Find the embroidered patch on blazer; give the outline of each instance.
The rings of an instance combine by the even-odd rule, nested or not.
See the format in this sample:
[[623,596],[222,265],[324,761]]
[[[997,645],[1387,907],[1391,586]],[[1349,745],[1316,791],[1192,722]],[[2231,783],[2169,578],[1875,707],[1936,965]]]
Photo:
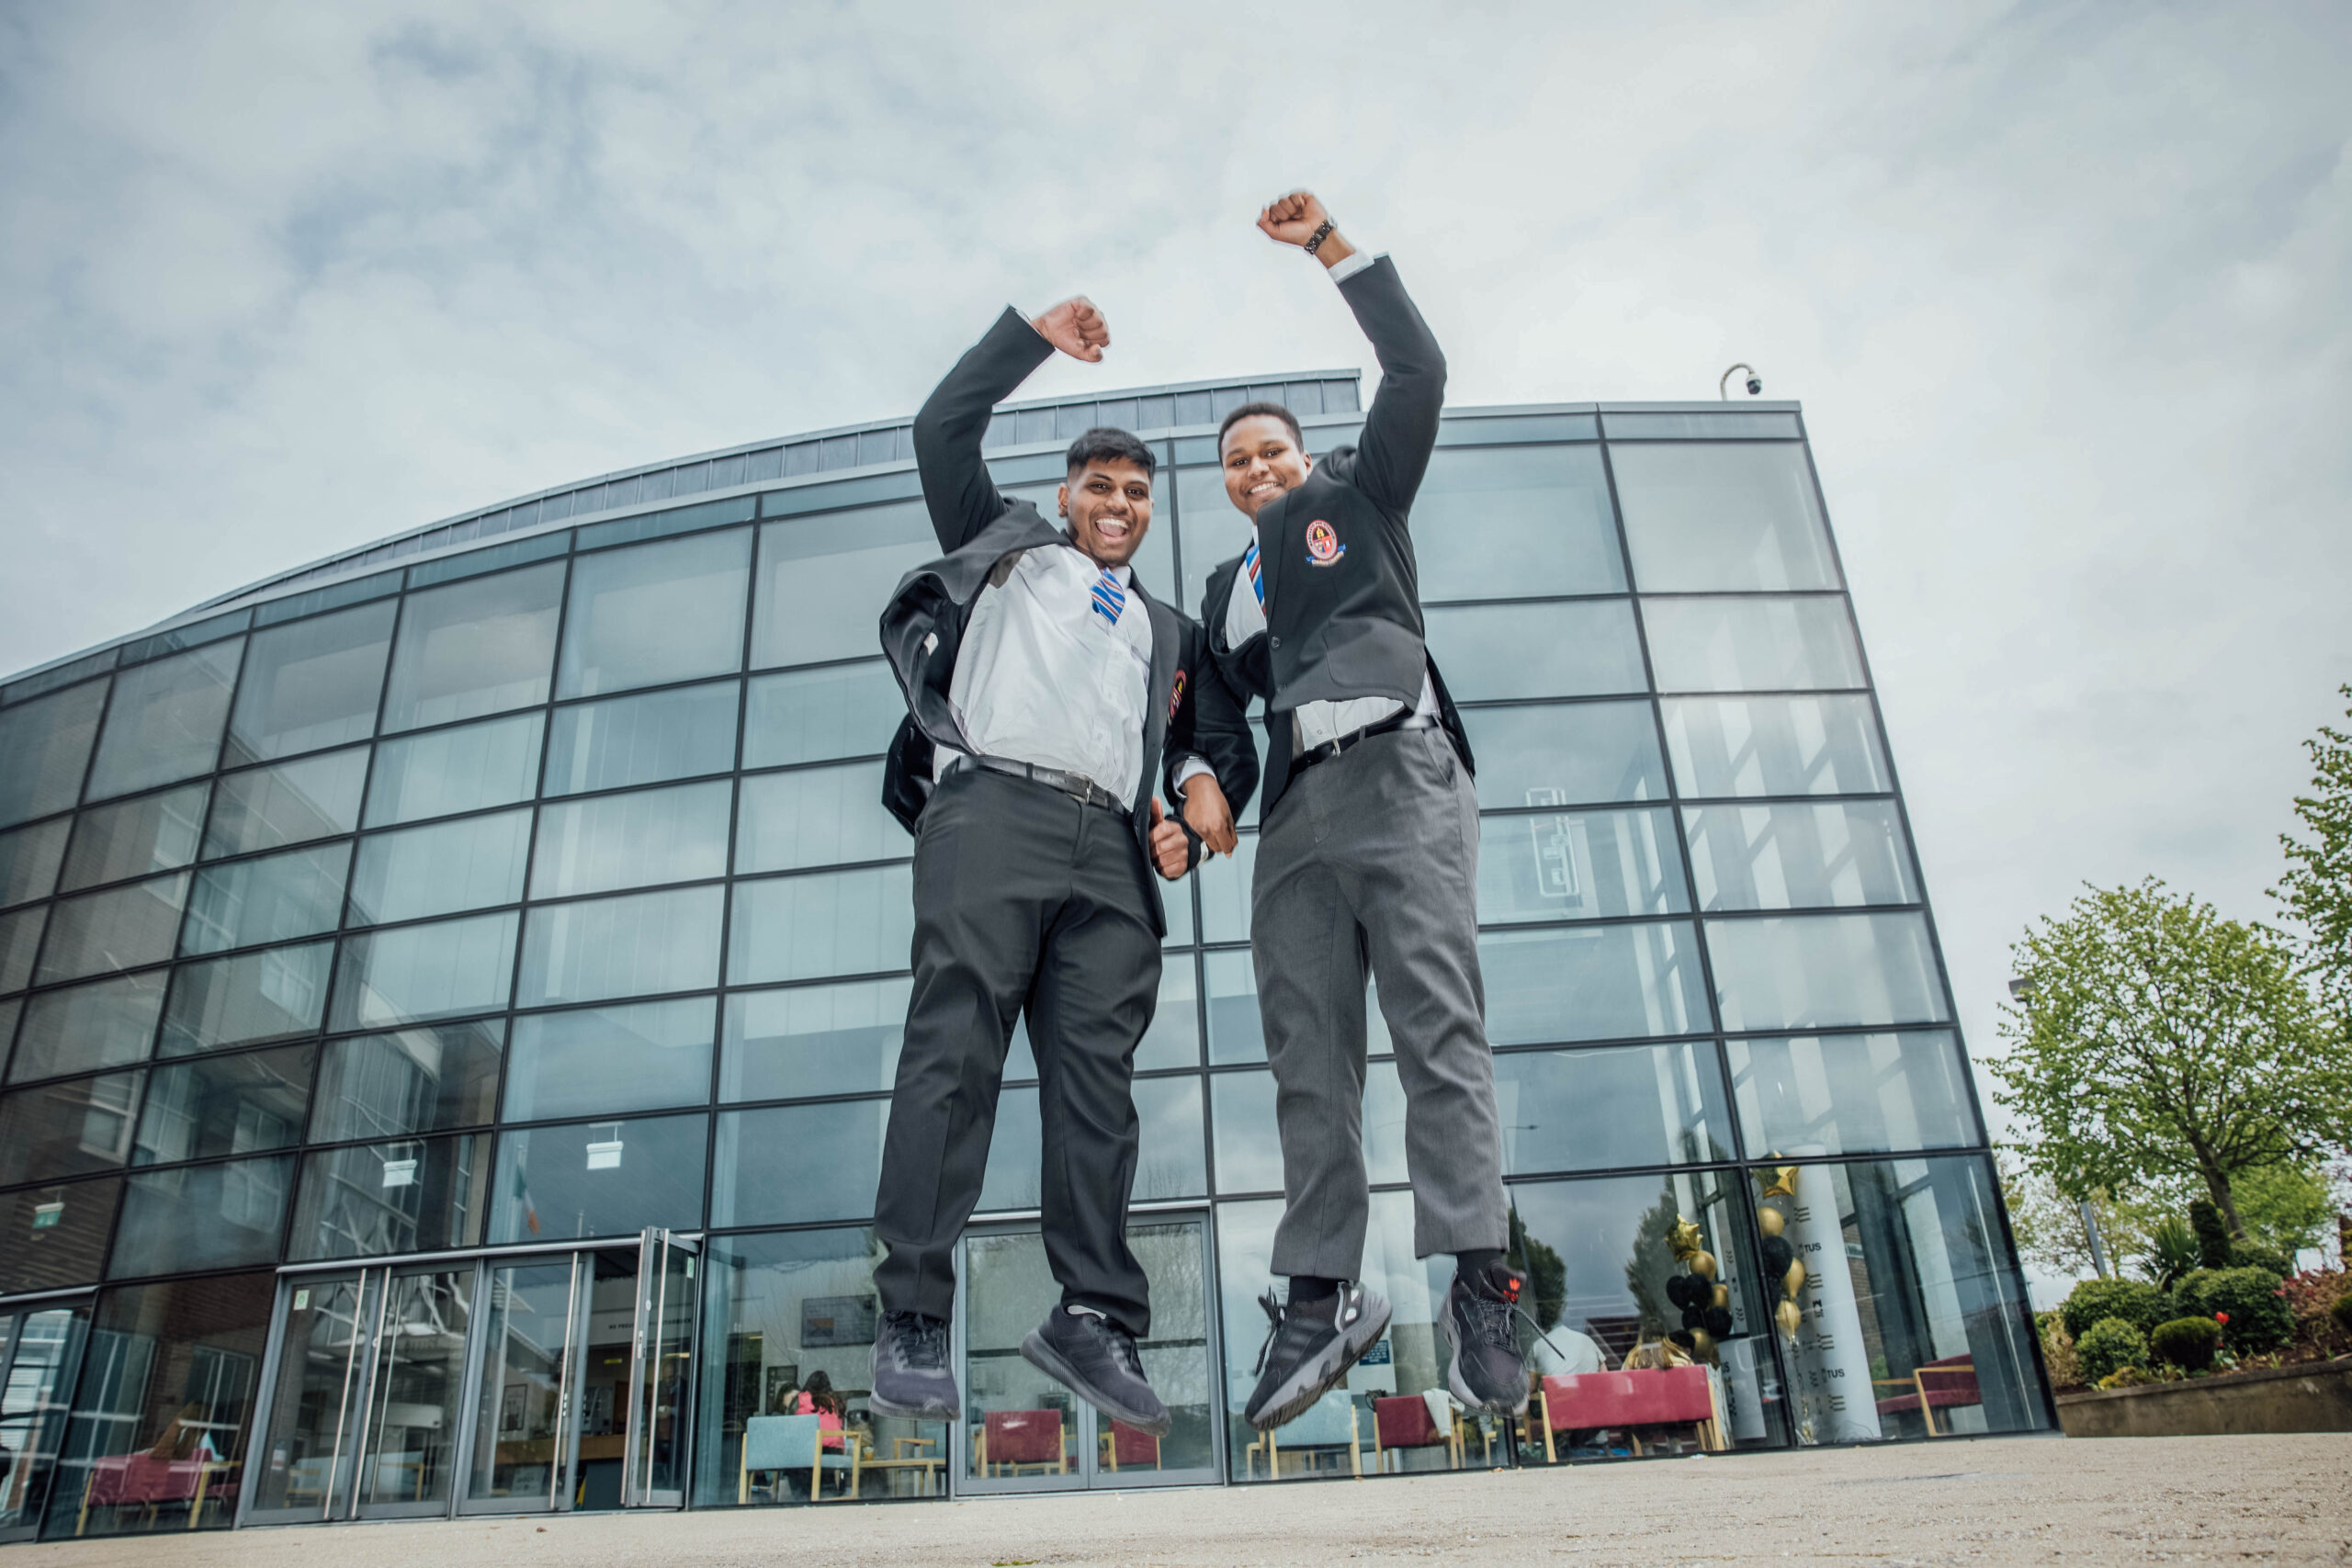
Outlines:
[[1336,564],[1345,553],[1346,546],[1339,540],[1335,529],[1326,521],[1317,519],[1310,523],[1306,532],[1308,564],[1318,567],[1327,567]]
[[1186,688],[1187,672],[1180,667],[1174,673],[1169,713],[1170,718],[1173,719],[1182,702]]

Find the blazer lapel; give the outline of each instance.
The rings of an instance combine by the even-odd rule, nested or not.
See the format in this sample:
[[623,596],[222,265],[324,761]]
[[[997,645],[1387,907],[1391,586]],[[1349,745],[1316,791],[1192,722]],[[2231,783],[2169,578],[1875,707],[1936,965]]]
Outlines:
[[1181,651],[1181,629],[1175,612],[1144,591],[1138,579],[1129,579],[1148,612],[1152,640],[1143,755],[1143,775],[1134,808],[1137,823],[1148,821],[1148,804],[1159,771],[1159,762],[1170,718],[1170,708],[1177,659]]

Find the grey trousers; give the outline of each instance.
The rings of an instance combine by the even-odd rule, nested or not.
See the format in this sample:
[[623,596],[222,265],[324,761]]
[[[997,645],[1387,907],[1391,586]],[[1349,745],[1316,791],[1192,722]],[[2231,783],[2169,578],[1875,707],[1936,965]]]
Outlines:
[[1430,728],[1385,734],[1296,775],[1261,830],[1252,887],[1252,953],[1283,1154],[1286,1211],[1274,1236],[1274,1273],[1359,1279],[1370,1203],[1361,1131],[1366,1050],[1365,989],[1368,968],[1393,1040],[1407,1102],[1407,1160],[1414,1193],[1416,1257],[1508,1245],[1491,1053],[1485,1036],[1476,921],[1477,825],[1476,791],[1442,729]]

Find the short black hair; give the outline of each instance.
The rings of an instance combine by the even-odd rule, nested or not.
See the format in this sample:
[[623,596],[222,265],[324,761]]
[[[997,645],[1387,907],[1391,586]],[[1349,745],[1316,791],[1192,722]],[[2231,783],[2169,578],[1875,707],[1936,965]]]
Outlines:
[[1066,474],[1074,475],[1096,460],[1125,460],[1139,466],[1148,478],[1156,474],[1156,458],[1150,447],[1129,432],[1113,427],[1094,427],[1082,434],[1067,449]]
[[1220,427],[1217,442],[1220,462],[1224,439],[1233,425],[1244,419],[1258,416],[1267,416],[1278,419],[1289,429],[1295,443],[1303,453],[1305,446],[1303,434],[1296,416],[1285,406],[1272,401],[1250,401],[1238,406],[1227,414]]

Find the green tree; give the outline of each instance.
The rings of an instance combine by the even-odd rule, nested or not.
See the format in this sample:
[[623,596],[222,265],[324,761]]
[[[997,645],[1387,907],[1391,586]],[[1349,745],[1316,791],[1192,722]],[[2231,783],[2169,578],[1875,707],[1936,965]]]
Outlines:
[[[2030,1166],[2016,1164],[2005,1150],[1997,1163],[2002,1192],[2019,1252],[2029,1260],[2056,1273],[2081,1276],[2096,1271],[2081,1201],[2063,1195],[2046,1175]],[[2120,1275],[2126,1259],[2143,1255],[2149,1245],[2149,1219],[2137,1203],[2119,1200],[2101,1188],[2091,1192],[2088,1200],[2109,1275]]]
[[[2294,812],[2310,837],[2280,836],[2290,867],[2273,893],[2301,932],[2303,966],[2315,981],[2339,1036],[2352,1032],[2352,735],[2324,725],[2316,738],[2304,742],[2315,770],[2310,795],[2296,797]],[[2339,690],[2352,700],[2352,684]]]
[[1999,1025],[2011,1051],[1994,1069],[2005,1087],[1996,1096],[2034,1135],[2020,1152],[2066,1198],[2155,1189],[2189,1180],[2202,1186],[2237,1235],[2245,1232],[2232,1184],[2242,1172],[2287,1163],[2302,1164],[2352,1137],[2352,1044],[2325,1023],[2282,943],[2264,929],[2222,919],[2212,908],[2150,878],[2136,886],[2087,890],[2060,920],[2045,918],[2011,949],[2021,982]]

